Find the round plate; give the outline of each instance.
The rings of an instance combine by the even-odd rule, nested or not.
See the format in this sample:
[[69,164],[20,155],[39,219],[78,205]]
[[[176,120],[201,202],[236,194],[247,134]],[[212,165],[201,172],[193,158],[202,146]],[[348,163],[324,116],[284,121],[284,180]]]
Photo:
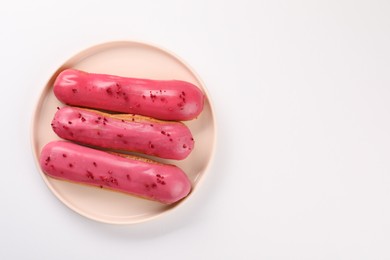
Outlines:
[[187,158],[181,161],[165,160],[160,159],[159,161],[175,164],[184,170],[192,182],[192,191],[184,200],[173,205],[167,205],[131,196],[124,194],[58,180],[48,177],[40,170],[43,179],[54,194],[71,209],[86,217],[101,222],[119,224],[128,224],[141,222],[152,219],[171,210],[186,201],[188,197],[193,195],[204,176],[214,153],[215,143],[215,121],[212,107],[208,93],[199,77],[186,64],[173,54],[156,46],[139,42],[127,41],[104,43],[81,52],[68,60],[53,74],[43,90],[37,104],[33,120],[32,133],[32,142],[35,159],[40,169],[38,161],[40,152],[44,145],[50,141],[59,139],[52,130],[50,124],[58,106],[64,106],[55,97],[52,90],[55,79],[60,72],[67,68],[73,68],[95,73],[111,74],[120,76],[167,80],[172,79],[184,80],[193,83],[202,89],[206,96],[204,109],[199,117],[191,121],[184,122],[190,129],[196,142],[195,148]]

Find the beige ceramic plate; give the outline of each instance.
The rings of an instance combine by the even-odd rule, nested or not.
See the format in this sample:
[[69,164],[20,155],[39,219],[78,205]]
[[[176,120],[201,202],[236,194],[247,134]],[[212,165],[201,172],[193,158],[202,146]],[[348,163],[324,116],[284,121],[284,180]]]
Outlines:
[[[195,148],[188,158],[182,161],[159,160],[163,162],[173,163],[182,168],[187,174],[192,182],[193,187],[192,191],[188,197],[193,195],[204,176],[214,153],[215,141],[215,121],[212,108],[208,94],[200,79],[187,65],[174,55],[158,47],[143,43],[128,41],[106,43],[95,46],[81,52],[68,60],[53,74],[43,90],[37,104],[32,127],[32,141],[34,154],[37,164],[41,148],[50,141],[59,139],[52,130],[50,124],[57,107],[64,106],[55,97],[52,90],[53,83],[57,75],[66,68],[74,68],[96,73],[112,74],[122,76],[156,79],[176,79],[188,81],[197,85],[204,91],[206,98],[204,109],[200,116],[194,120],[185,122],[191,130],[196,141]],[[186,200],[186,198],[177,204],[169,206],[119,193],[57,180],[48,177],[40,170],[41,175],[48,186],[57,197],[67,206],[85,217],[106,223],[127,224],[142,222],[156,217],[173,209]]]

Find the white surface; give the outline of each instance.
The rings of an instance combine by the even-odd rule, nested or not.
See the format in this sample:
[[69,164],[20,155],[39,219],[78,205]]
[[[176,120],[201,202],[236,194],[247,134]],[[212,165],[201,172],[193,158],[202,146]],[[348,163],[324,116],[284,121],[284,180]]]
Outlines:
[[[390,118],[390,1],[190,1],[108,1],[102,5],[94,1],[38,1],[1,1],[0,6],[0,61],[2,125],[0,139],[3,148],[1,163],[3,167],[0,191],[0,259],[291,259],[390,259]],[[209,177],[192,202],[159,220],[135,226],[110,226],[87,220],[62,205],[48,190],[36,169],[30,147],[29,132],[32,109],[41,89],[57,66],[77,52],[96,43],[123,39],[138,39],[158,44],[174,52],[186,61],[201,75],[213,98],[219,124],[217,153]]]

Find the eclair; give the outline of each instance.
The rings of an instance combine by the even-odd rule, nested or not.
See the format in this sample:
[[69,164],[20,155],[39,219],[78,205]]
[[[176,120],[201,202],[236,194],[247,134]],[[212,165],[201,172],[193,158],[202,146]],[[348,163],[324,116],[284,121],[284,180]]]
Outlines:
[[53,178],[97,187],[121,192],[126,194],[133,195],[167,204],[172,204],[182,199],[188,195],[191,189],[191,183],[186,174],[179,168],[173,165],[163,164],[150,160],[137,157],[107,152],[64,141],[53,141],[43,147],[40,157],[40,165],[44,173]]
[[179,121],[195,119],[202,112],[204,104],[204,93],[195,85],[186,81],[176,80],[158,80],[135,78],[122,77],[113,75],[89,73],[73,69],[66,69],[59,74],[55,81],[53,90],[56,97],[65,104],[118,112],[143,115],[157,119]]
[[64,107],[57,110],[51,124],[53,130],[61,138],[88,145],[123,151],[133,151],[162,158],[180,160],[185,159],[191,152],[194,148],[194,139],[188,127],[184,124],[180,122],[158,120],[142,116],[123,114],[109,114],[98,111],[74,107]]

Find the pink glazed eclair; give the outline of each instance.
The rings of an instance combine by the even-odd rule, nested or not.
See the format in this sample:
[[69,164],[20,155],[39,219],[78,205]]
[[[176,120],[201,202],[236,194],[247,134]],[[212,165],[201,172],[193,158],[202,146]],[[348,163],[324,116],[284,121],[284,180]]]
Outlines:
[[73,69],[66,69],[59,74],[54,84],[54,93],[59,100],[66,104],[125,113],[138,114],[164,120],[174,120],[178,121],[195,119],[203,110],[204,100],[204,95],[198,87],[188,82],[177,80],[155,80],[123,77],[111,75],[89,73]]
[[57,110],[51,124],[54,131],[59,137],[69,140],[84,144],[117,150],[132,151],[163,158],[180,160],[184,159],[190,154],[194,147],[194,140],[188,127],[181,122],[163,121],[153,119],[142,116],[125,114],[109,114],[98,111],[74,107],[64,107]]
[[137,157],[110,153],[90,148],[64,141],[53,141],[44,146],[40,156],[40,165],[44,173],[49,176],[58,179],[78,183],[100,187],[133,195],[167,204],[175,203],[188,195],[191,189],[191,184],[185,173],[179,168],[173,165],[168,165]]

